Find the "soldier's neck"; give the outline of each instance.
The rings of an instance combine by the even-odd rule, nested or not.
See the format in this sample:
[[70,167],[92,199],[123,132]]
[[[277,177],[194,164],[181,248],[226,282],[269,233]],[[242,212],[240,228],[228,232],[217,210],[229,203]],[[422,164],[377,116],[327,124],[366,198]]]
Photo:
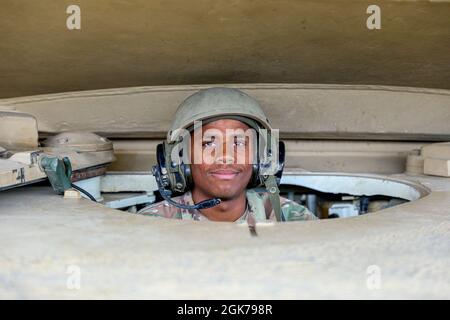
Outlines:
[[[207,218],[212,221],[218,221],[233,222],[239,219],[244,213],[247,205],[246,201],[246,192],[244,191],[238,197],[231,199],[224,200],[218,205],[211,208],[205,209],[199,211]],[[192,198],[195,203],[212,198],[196,188],[192,189]]]

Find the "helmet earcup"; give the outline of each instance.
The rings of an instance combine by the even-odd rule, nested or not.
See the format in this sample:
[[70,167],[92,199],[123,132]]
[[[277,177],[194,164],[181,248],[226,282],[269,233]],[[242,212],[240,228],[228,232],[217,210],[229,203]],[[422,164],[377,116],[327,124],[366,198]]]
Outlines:
[[[192,189],[192,184],[193,184],[191,171],[191,167],[189,163],[185,163],[181,161],[178,172],[183,176],[181,180],[182,180],[183,188],[183,192],[187,191]],[[179,159],[184,159],[183,155],[184,149],[185,148],[181,148],[179,152]]]
[[259,163],[257,163],[252,165],[252,175],[249,184],[248,183],[248,188],[253,188],[257,187],[261,184],[260,180],[259,169]]
[[193,190],[192,189],[193,185],[193,181],[192,177],[191,168],[190,164],[181,163],[182,169],[182,171],[184,175],[185,185],[185,191]]
[[285,144],[283,141],[279,141],[278,152],[278,169],[276,173],[275,174],[276,180],[277,178],[277,183],[279,184],[281,179],[285,164]]
[[[262,176],[262,166],[265,165],[261,163],[259,157],[257,163],[253,165],[253,170],[251,179],[248,188],[255,188],[264,185],[264,180]],[[278,185],[281,179],[285,163],[285,145],[283,141],[279,141],[278,150],[278,157],[277,170],[274,175],[277,180]],[[271,158],[270,161],[274,161]]]
[[[164,187],[168,189],[173,192],[185,192],[191,189],[193,184],[192,180],[191,169],[190,165],[183,162],[179,163],[170,160],[170,153],[172,150],[172,148],[168,147],[167,142],[164,142],[157,145],[156,158],[157,156],[157,168],[161,174],[164,182]],[[180,154],[180,159],[182,159],[183,154],[181,149]]]
[[162,187],[171,190],[171,179],[169,178],[168,171],[166,167],[165,146],[164,142],[157,145],[156,153],[157,163],[157,165],[153,168],[158,171],[160,178],[161,176]]

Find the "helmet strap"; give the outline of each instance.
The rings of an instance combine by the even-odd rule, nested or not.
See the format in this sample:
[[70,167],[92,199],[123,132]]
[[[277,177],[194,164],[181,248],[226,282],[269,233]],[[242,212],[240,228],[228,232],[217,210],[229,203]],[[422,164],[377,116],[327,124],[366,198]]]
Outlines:
[[278,222],[283,221],[285,221],[284,216],[282,215],[280,199],[279,190],[276,180],[276,177],[272,175],[268,176],[264,179],[264,181],[265,187],[269,194],[269,200],[273,209],[275,213],[276,219]]

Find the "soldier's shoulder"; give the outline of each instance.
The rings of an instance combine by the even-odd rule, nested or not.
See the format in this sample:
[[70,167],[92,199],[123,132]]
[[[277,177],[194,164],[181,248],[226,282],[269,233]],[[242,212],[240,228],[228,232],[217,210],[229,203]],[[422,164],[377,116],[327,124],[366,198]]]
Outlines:
[[162,207],[163,209],[164,205],[168,202],[164,201],[159,201],[161,202],[156,202],[148,205],[141,209],[137,212],[138,214],[151,215],[157,215],[157,214]]
[[[151,216],[169,218],[176,218],[178,213],[178,208],[168,203],[168,202],[164,200],[159,202],[151,204],[143,208],[136,213],[149,216]],[[171,198],[175,201],[179,200],[177,196],[176,198]]]
[[317,220],[317,217],[306,207],[292,200],[282,197],[280,197],[280,202],[282,211],[287,221],[313,220]]

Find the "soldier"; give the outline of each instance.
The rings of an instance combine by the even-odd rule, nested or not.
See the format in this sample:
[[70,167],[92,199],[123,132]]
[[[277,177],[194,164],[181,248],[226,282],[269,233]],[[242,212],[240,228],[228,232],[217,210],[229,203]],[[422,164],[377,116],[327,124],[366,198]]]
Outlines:
[[[225,221],[243,223],[253,226],[258,222],[273,221],[313,220],[317,219],[307,208],[293,201],[280,197],[278,187],[284,163],[284,144],[270,144],[274,131],[257,101],[241,91],[229,88],[211,88],[197,92],[184,100],[177,110],[165,143],[158,146],[157,150],[158,166],[154,166],[154,173],[160,187],[160,193],[166,200],[143,208],[138,213],[148,215],[187,220]],[[171,191],[185,193],[170,200]],[[265,186],[267,191],[257,192],[253,187]],[[174,161],[175,156],[184,156],[183,160]],[[249,130],[256,133],[255,135],[248,134]]]

